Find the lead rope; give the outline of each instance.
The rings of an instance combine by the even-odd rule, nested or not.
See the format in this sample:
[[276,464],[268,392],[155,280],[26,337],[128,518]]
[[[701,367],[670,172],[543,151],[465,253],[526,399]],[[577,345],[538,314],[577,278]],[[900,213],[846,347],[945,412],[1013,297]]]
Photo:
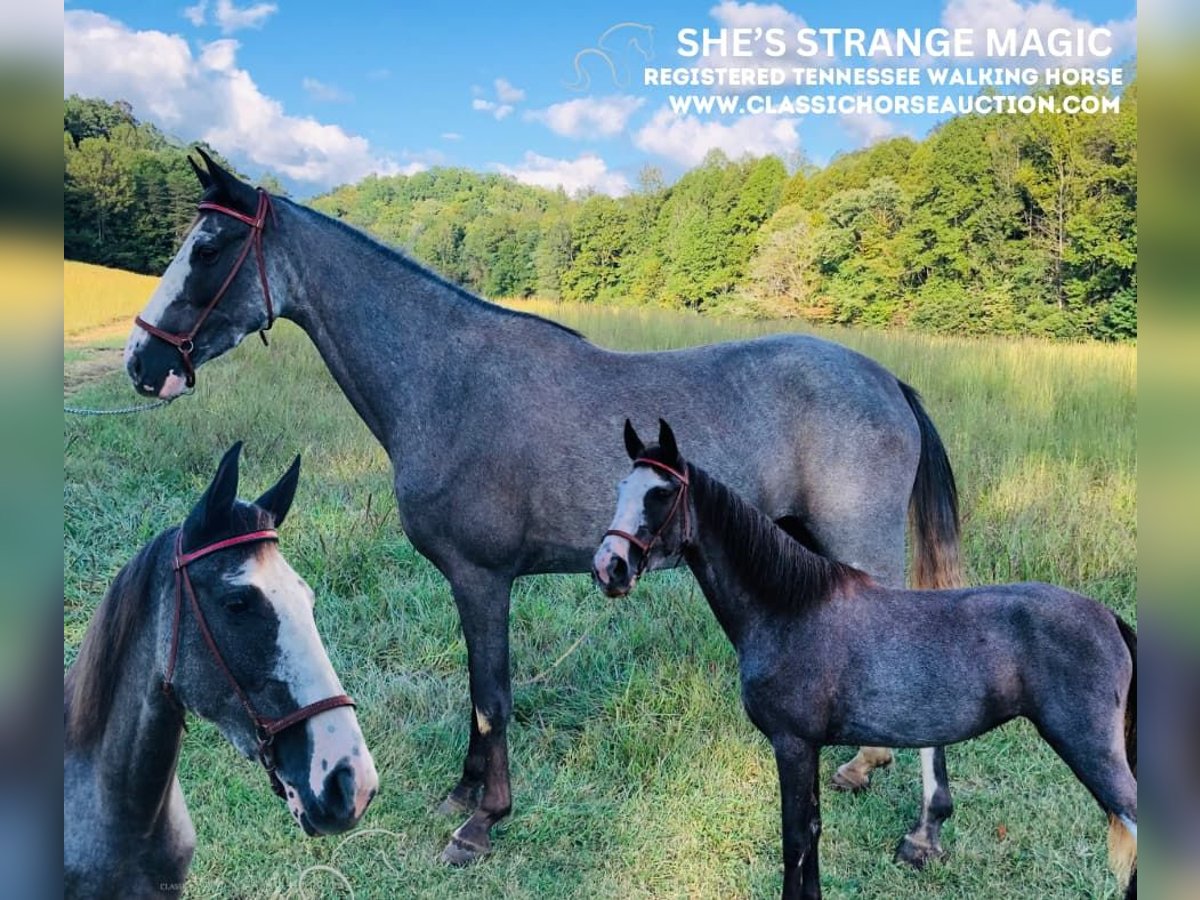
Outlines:
[[132,414],[145,412],[167,406],[175,400],[193,392],[189,390],[174,397],[157,400],[153,402],[122,407],[104,409],[64,405],[63,410],[65,414],[81,416],[99,416]]

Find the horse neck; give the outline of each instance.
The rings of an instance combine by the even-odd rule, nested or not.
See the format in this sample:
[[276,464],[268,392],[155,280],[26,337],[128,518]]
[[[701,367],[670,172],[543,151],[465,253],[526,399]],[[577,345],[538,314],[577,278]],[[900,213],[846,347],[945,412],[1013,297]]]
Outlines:
[[449,378],[456,384],[477,376],[480,348],[488,343],[482,336],[497,313],[375,241],[351,232],[323,215],[289,204],[279,204],[288,233],[287,248],[290,287],[282,315],[296,322],[315,344],[340,387],[378,440],[391,452],[411,436],[412,423],[427,422],[441,392],[419,390],[420,385],[439,385]]
[[689,512],[692,518],[692,540],[685,549],[685,557],[723,629],[735,646],[746,633],[777,610],[786,609],[794,617],[801,617],[828,596],[835,577],[832,564],[785,534],[757,508],[697,467],[689,465]]
[[162,609],[160,604],[158,616],[147,616],[124,656],[122,671],[117,680],[105,729],[96,741],[93,757],[102,795],[130,834],[148,835],[166,810],[166,802],[175,774],[183,729],[183,718],[178,708],[162,689],[162,674],[156,664],[157,637]]
[[735,647],[740,646],[740,641],[752,624],[756,611],[749,585],[739,576],[729,541],[732,537],[707,510],[705,493],[711,490],[711,478],[694,466],[688,465],[689,485],[688,511],[692,532],[691,539],[684,549],[684,556],[721,627]]

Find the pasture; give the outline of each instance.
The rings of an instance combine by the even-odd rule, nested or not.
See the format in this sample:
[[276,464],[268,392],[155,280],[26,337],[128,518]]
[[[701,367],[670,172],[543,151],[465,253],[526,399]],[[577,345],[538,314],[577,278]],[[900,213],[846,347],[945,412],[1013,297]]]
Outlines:
[[[305,462],[295,506],[281,533],[281,548],[316,591],[318,626],[360,718],[380,772],[382,791],[357,832],[318,841],[303,838],[257,766],[240,759],[213,727],[193,718],[185,739],[180,774],[199,839],[187,894],[196,897],[776,897],[781,881],[777,786],[772,754],[739,708],[735,659],[690,576],[677,571],[649,576],[626,601],[608,601],[582,576],[533,577],[518,582],[512,604],[514,723],[510,730],[515,812],[497,831],[496,855],[479,866],[451,871],[435,860],[456,820],[439,818],[433,809],[456,778],[467,736],[466,654],[447,584],[406,542],[395,513],[387,459],[337,389],[304,334],[282,321],[266,350],[254,339],[201,370],[197,394],[146,415],[65,420],[64,664],[71,662],[92,610],[121,564],[158,531],[181,520],[231,442],[244,438],[243,494],[254,497],[298,451]],[[942,338],[828,329],[821,331],[878,359],[922,392],[953,460],[962,498],[965,556],[974,581],[1047,580],[1089,593],[1135,621],[1135,347]],[[825,895],[835,898],[990,897],[1004,891],[1049,898],[1112,896],[1116,885],[1105,864],[1105,821],[1091,798],[1027,724],[1015,723],[947,753],[956,810],[943,835],[950,857],[918,874],[891,863],[892,850],[917,813],[920,791],[916,751],[903,751],[861,796],[825,793],[822,859]],[[679,313],[535,305],[606,347],[667,348],[802,326],[707,319]],[[114,352],[127,332],[86,332],[109,314],[75,322],[72,294],[92,286],[68,280],[66,333],[78,336],[65,361],[73,404],[123,406],[133,397]],[[823,777],[854,752],[836,747],[823,754]],[[121,317],[139,309],[149,290],[127,297]],[[613,434],[613,454],[623,454],[620,434]]]

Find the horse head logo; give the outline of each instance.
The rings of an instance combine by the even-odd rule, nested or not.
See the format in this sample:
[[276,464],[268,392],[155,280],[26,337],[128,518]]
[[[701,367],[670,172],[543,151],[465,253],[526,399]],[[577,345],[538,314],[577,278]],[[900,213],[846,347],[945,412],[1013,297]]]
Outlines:
[[591,75],[584,63],[591,56],[599,59],[611,75],[614,85],[620,88],[628,87],[631,82],[631,68],[625,62],[631,51],[638,53],[644,62],[653,59],[653,26],[632,22],[622,22],[610,27],[599,36],[595,46],[584,48],[574,55],[573,64],[576,78],[574,82],[563,82],[569,90],[584,91],[590,87]]

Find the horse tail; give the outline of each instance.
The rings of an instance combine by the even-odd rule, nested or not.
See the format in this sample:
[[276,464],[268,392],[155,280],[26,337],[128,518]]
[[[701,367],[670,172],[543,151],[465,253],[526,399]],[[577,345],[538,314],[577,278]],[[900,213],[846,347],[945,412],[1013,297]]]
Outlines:
[[910,501],[910,520],[914,541],[913,585],[918,588],[941,589],[961,586],[964,582],[961,568],[960,549],[960,529],[957,488],[948,456],[937,429],[925,410],[918,392],[903,382],[897,383],[918,423],[921,440],[920,456]]
[[[1108,847],[1110,866],[1121,882],[1127,884],[1126,897],[1136,896],[1137,848],[1136,836],[1130,831],[1128,822],[1110,811],[1109,822]],[[1126,702],[1124,720],[1124,731],[1126,754],[1128,764],[1136,779],[1136,743],[1137,739],[1136,714],[1137,682],[1136,678],[1137,658],[1137,634],[1128,623],[1114,614],[1118,628],[1131,657],[1133,667]]]

